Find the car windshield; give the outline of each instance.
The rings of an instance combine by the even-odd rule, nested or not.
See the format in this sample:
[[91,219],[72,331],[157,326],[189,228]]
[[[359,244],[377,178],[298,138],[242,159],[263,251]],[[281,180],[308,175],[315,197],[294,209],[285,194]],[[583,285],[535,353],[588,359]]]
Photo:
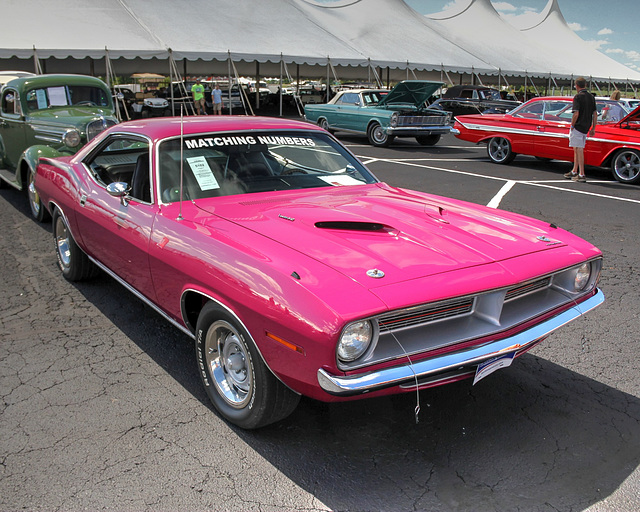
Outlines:
[[108,95],[106,91],[98,87],[77,85],[73,86],[69,85],[60,85],[34,89],[28,91],[26,95],[27,106],[29,111],[35,111],[59,106],[82,105],[99,106],[106,107],[110,105]]
[[169,203],[180,199],[180,183],[183,183],[183,199],[195,199],[238,194],[335,186],[346,186],[377,182],[376,178],[344,148],[323,132],[261,132],[235,133],[206,133],[185,137],[182,146],[179,137],[160,142],[158,158],[160,189],[163,202]]
[[364,101],[365,105],[377,105],[384,97],[388,95],[388,91],[366,91],[362,93],[362,97]]

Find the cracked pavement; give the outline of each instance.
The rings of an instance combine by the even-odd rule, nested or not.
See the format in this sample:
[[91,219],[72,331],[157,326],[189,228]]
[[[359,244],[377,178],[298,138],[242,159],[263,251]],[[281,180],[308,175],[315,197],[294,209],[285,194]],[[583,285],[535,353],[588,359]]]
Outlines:
[[[607,296],[604,305],[553,335],[530,353],[472,387],[468,381],[420,392],[420,423],[414,423],[415,394],[327,405],[304,398],[295,413],[279,424],[248,433],[223,422],[212,409],[196,373],[192,341],[107,277],[76,284],[68,283],[57,269],[50,224],[39,225],[30,218],[25,197],[15,189],[0,189],[0,268],[2,283],[0,313],[0,511],[278,511],[478,511],[572,511],[606,512],[640,510],[640,379],[638,317],[640,286],[638,271],[640,204],[616,199],[640,200],[640,187],[606,183],[607,173],[589,170],[591,197],[572,193],[577,186],[560,180],[567,164],[519,157],[508,167],[488,163],[484,151],[447,135],[436,147],[426,149],[408,142],[385,149],[366,146],[357,138],[344,140],[386,182],[487,204],[502,184],[494,178],[522,180],[504,198],[499,207],[550,220],[596,244],[606,254],[601,286]],[[492,180],[447,173],[446,169],[487,175]],[[552,188],[530,187],[524,181],[548,181]]]

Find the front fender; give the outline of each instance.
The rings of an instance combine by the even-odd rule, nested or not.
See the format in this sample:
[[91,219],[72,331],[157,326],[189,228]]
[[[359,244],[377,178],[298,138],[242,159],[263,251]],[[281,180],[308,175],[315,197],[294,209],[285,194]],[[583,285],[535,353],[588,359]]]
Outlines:
[[35,172],[40,158],[53,158],[63,156],[63,153],[56,149],[45,145],[35,145],[28,148],[22,153],[19,164],[20,183],[24,186],[27,179],[27,173],[31,171]]

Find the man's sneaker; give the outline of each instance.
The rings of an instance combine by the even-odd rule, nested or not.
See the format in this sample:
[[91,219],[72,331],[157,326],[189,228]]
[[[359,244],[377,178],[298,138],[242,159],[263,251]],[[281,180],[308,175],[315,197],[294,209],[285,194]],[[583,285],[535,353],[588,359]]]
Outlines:
[[570,171],[564,174],[564,178],[569,179],[571,179],[578,175],[576,174],[578,173],[574,173]]
[[586,177],[582,175],[576,175],[571,178],[573,182],[586,182]]

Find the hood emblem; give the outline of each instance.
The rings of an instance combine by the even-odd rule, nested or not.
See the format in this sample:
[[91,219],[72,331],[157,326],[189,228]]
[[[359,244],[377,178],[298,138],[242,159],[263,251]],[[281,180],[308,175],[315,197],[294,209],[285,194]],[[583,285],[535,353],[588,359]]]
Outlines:
[[537,236],[536,239],[547,243],[547,245],[556,245],[561,244],[561,242],[556,240],[553,240],[545,236]]
[[371,269],[366,272],[367,276],[378,279],[382,278],[386,275],[385,274],[382,270],[376,269]]

